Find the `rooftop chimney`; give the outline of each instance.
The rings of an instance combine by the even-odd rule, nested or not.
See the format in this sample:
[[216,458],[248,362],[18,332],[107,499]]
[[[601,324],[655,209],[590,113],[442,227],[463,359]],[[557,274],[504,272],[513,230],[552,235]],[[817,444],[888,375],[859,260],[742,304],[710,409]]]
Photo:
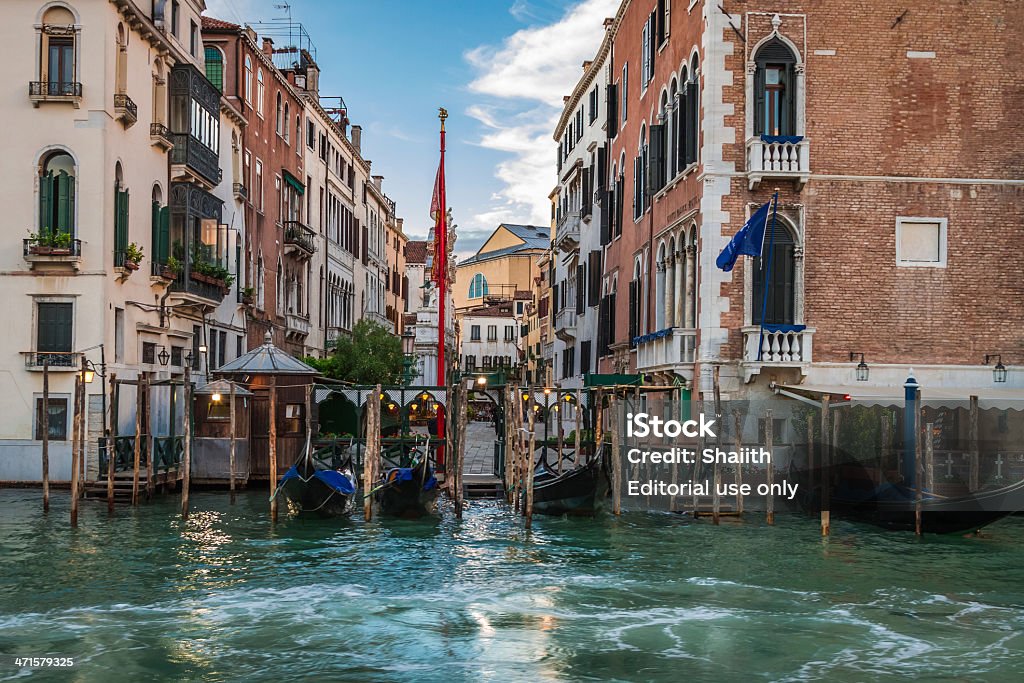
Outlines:
[[382,184],[385,176],[379,175],[372,176],[374,183],[378,190],[382,190]]
[[273,59],[273,46],[274,44],[272,38],[264,37],[262,40],[262,52],[269,58]]
[[361,154],[361,126],[357,125],[352,125],[351,128],[351,137],[350,135],[351,142],[356,151]]

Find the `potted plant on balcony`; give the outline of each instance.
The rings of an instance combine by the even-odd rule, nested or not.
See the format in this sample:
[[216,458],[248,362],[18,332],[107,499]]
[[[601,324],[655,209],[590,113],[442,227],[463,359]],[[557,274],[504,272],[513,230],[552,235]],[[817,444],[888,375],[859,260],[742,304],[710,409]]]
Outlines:
[[171,281],[176,280],[183,268],[180,260],[174,256],[170,256],[162,267],[160,274],[160,276],[166,280]]
[[53,231],[48,231],[39,233],[30,233],[30,242],[29,253],[36,255],[69,255],[71,252],[71,236],[69,232]]
[[240,293],[241,299],[241,303],[244,305],[249,306],[253,305],[254,301],[254,288],[250,286],[242,288]]
[[136,242],[130,242],[125,250],[124,261],[124,268],[129,271],[135,271],[139,269],[144,253],[141,247]]
[[201,260],[197,260],[192,265],[191,276],[194,280],[222,288],[226,292],[234,281],[234,276],[224,267],[220,265]]

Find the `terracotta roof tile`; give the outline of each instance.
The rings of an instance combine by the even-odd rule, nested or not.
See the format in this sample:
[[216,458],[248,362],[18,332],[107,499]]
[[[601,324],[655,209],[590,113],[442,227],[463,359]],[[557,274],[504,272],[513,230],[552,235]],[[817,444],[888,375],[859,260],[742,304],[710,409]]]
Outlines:
[[226,21],[207,16],[202,16],[201,21],[202,29],[207,29],[236,30],[240,28],[239,24],[234,24]]
[[409,241],[406,245],[406,264],[425,264],[426,261],[428,241]]

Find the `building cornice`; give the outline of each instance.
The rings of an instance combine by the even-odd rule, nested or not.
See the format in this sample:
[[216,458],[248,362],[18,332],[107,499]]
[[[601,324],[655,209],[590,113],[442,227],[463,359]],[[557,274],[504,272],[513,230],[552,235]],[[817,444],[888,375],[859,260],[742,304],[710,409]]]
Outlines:
[[556,127],[553,137],[554,141],[559,141],[571,116],[585,93],[589,91],[590,87],[600,70],[604,68],[606,59],[610,55],[613,41],[619,25],[626,9],[629,4],[629,0],[623,0],[610,24],[605,27],[605,33],[601,44],[592,62],[587,68],[564,106]]

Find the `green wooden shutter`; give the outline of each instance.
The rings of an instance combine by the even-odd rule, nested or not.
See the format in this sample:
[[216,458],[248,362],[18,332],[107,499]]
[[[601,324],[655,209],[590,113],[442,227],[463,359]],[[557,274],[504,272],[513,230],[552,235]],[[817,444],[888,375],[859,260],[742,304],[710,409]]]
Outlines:
[[38,232],[40,236],[47,234],[53,229],[53,190],[54,180],[52,172],[40,177],[40,210],[38,228]]
[[74,178],[61,170],[55,179],[55,194],[57,202],[57,223],[54,232],[72,234],[74,191]]
[[170,223],[170,210],[168,206],[163,206],[160,211],[159,242],[161,253],[161,263],[166,263],[170,256],[169,221]]
[[129,195],[127,190],[123,191],[115,188],[115,214],[114,259],[115,266],[123,266],[128,243],[128,215]]
[[163,263],[164,261],[161,255],[160,246],[160,206],[157,201],[153,201],[151,208],[151,251],[153,263]]
[[38,306],[37,317],[37,351],[56,352],[70,352],[72,344],[72,303],[44,303],[40,302]]

